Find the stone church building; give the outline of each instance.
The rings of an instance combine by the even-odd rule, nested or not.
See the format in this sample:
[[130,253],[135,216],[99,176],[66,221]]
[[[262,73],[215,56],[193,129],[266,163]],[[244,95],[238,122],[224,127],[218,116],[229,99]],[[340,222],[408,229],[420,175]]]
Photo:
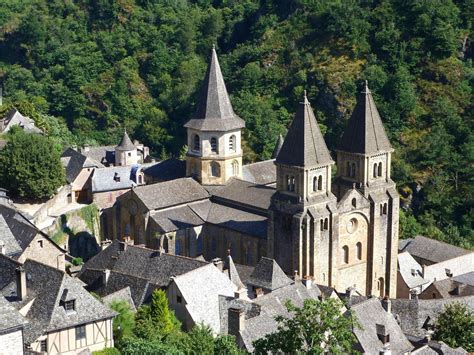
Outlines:
[[186,158],[186,168],[181,177],[149,185],[135,187],[117,199],[107,224],[106,237],[124,239],[164,252],[191,257],[203,256],[207,260],[226,256],[228,249],[237,263],[255,266],[262,256],[273,258],[289,276],[296,273],[301,277],[311,277],[316,283],[333,287],[341,292],[352,286],[362,295],[396,296],[399,198],[394,183],[390,177],[392,149],[368,86],[359,95],[356,106],[336,152],[337,168],[336,178],[332,180],[332,170],[336,164],[327,148],[309,101],[305,95],[288,130],[287,137],[276,146],[273,159],[247,165],[242,164],[241,134],[246,122],[234,113],[226,88],[214,48],[200,95],[196,114],[186,123],[188,152]]

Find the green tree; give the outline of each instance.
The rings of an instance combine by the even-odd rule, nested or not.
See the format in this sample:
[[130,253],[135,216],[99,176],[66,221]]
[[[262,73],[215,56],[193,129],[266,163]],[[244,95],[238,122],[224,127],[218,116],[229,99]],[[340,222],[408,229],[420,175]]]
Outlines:
[[64,182],[64,172],[60,160],[60,153],[54,146],[53,142],[48,138],[41,135],[24,133],[22,129],[13,127],[12,131],[8,135],[8,142],[4,149],[0,151],[0,178],[1,186],[9,190],[12,195],[25,198],[38,199],[48,198],[55,194],[57,190]]
[[435,338],[444,342],[450,346],[455,348],[458,347],[462,347],[469,352],[474,352],[474,311],[464,304],[458,303],[453,303],[445,306],[445,308],[438,318],[435,325]]
[[219,355],[223,354],[230,355],[236,355],[245,353],[245,352],[237,347],[237,345],[235,337],[231,335],[220,335],[215,338],[214,343],[214,355]]
[[210,354],[214,354],[214,338],[210,327],[203,325],[196,325],[188,332],[189,338],[189,349],[190,353],[195,354],[203,354],[201,355]]
[[110,304],[110,308],[119,313],[113,320],[113,329],[114,339],[118,345],[123,339],[132,336],[135,326],[135,317],[134,313],[131,309],[130,305],[125,301],[114,301]]
[[185,352],[181,350],[166,344],[159,340],[151,340],[136,338],[125,338],[122,343],[121,348],[121,353],[125,355],[146,354],[157,354],[161,355],[176,354],[182,354]]
[[341,313],[342,303],[333,299],[322,300],[306,299],[302,308],[294,306],[291,302],[287,302],[286,306],[288,311],[292,313],[293,317],[289,318],[281,316],[275,318],[278,323],[278,330],[254,342],[256,353],[262,354],[279,352],[288,353],[309,352],[313,354],[321,354],[325,353],[340,354],[351,352],[352,348],[356,341],[355,335],[351,332],[352,327],[357,326],[356,321],[349,312],[346,316]]

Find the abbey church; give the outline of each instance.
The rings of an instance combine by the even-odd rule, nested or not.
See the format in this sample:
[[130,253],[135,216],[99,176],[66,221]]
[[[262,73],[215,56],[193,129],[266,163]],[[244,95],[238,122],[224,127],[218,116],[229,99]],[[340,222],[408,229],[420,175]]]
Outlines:
[[[368,86],[358,96],[356,106],[336,152],[332,156],[327,148],[309,101],[305,94],[285,137],[277,146],[272,160],[243,165],[241,135],[246,122],[234,113],[226,88],[214,48],[201,90],[196,113],[185,125],[188,149],[185,161],[164,161],[149,169],[143,169],[146,181],[155,183],[136,186],[120,196],[106,214],[104,238],[127,240],[131,243],[144,245],[162,252],[209,260],[225,257],[229,251],[235,262],[244,265],[255,266],[262,256],[273,258],[288,275],[311,278],[318,284],[335,287],[339,292],[354,287],[361,295],[392,296],[396,295],[399,198],[394,183],[390,177],[392,149]],[[332,171],[337,165],[336,177],[332,178]]]

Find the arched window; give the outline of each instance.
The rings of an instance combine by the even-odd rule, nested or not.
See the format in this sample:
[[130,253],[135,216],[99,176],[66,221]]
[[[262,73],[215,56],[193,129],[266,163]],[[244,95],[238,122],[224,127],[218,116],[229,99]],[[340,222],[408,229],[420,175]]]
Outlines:
[[355,163],[352,163],[352,166],[351,177],[354,178],[356,174],[356,170]]
[[382,175],[382,165],[381,161],[378,165],[378,176],[381,177]]
[[322,191],[322,179],[323,181],[321,174],[318,178],[318,190],[321,191]]
[[352,206],[355,208],[357,203],[356,198],[353,198],[351,202]]
[[295,191],[295,178],[294,176],[290,176],[288,182],[288,191],[293,192]]
[[219,177],[220,175],[220,166],[217,162],[213,162],[210,164],[211,176],[214,177]]
[[376,162],[373,166],[373,177],[376,178],[377,176],[377,166]]
[[385,295],[385,288],[384,279],[383,277],[379,277],[377,285],[378,285],[379,295],[380,297],[384,297]]
[[328,230],[328,219],[327,217],[324,221],[324,230]]
[[362,260],[362,246],[361,242],[358,242],[356,245],[356,252],[357,258],[358,260]]
[[231,135],[229,139],[229,151],[231,152],[235,152],[236,150],[236,137],[235,135]]
[[383,214],[387,214],[387,212],[388,206],[386,202],[383,206]]
[[232,163],[232,170],[233,176],[238,176],[239,174],[239,164],[237,160],[234,160]]
[[313,191],[317,191],[318,178],[315,176],[313,178]]
[[349,178],[351,175],[351,167],[350,162],[347,162],[346,167],[346,174]]
[[324,221],[322,218],[320,221],[320,230],[323,231],[324,229]]
[[343,246],[342,250],[343,254],[343,262],[346,264],[350,263],[349,262],[349,250],[348,246]]
[[163,238],[162,247],[165,253],[168,253],[168,238],[165,236],[163,236]]
[[218,144],[217,139],[216,137],[212,137],[210,141],[211,147],[211,152],[216,153],[218,153]]
[[197,135],[194,135],[193,144],[193,150],[196,151],[200,151],[200,139],[199,135],[195,134]]
[[286,178],[286,183],[287,191],[291,191],[291,180],[290,176],[287,175]]

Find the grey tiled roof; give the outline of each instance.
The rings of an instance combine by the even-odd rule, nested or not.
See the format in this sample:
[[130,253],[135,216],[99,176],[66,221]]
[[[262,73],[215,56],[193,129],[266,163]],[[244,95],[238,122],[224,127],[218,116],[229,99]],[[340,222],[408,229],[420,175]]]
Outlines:
[[274,259],[271,259],[266,257],[262,257],[255,268],[250,277],[248,283],[257,287],[273,291],[279,288],[292,284],[294,282],[290,279],[289,279]]
[[12,306],[9,301],[7,301],[0,293],[0,334],[15,330],[23,327],[27,324],[27,320],[19,313],[19,311]]
[[451,278],[454,282],[455,281],[468,285],[474,286],[474,271],[467,273],[456,276]]
[[163,210],[156,211],[150,212],[150,218],[155,221],[159,228],[161,233],[165,233],[178,230],[189,228],[200,225],[204,224],[204,220],[203,220],[187,205],[185,205]]
[[249,182],[256,184],[265,185],[276,183],[276,166],[273,159],[249,164],[242,166],[242,179]]
[[276,159],[276,163],[294,166],[306,167],[326,165],[334,163],[330,154],[320,130],[313,111],[305,95],[303,104],[301,103],[289,128],[282,147]]
[[127,151],[131,151],[136,149],[135,145],[134,145],[126,131],[126,129],[119,144],[117,145],[116,149],[118,150]]
[[178,205],[208,198],[209,196],[208,192],[197,182],[191,178],[182,178],[178,179],[149,185],[140,186],[134,189],[133,191],[149,210],[154,210]]
[[283,145],[284,141],[283,136],[280,134],[276,144],[274,150],[272,154],[272,159],[276,159]]
[[18,242],[12,233],[8,225],[3,216],[0,213],[0,244],[4,243],[3,244],[5,249],[5,255],[10,256],[14,256],[22,252],[24,250],[20,246]]
[[6,256],[7,255],[0,254],[0,290],[1,290],[8,286],[12,281],[15,274],[15,269],[22,264],[20,264],[20,263],[10,257]]
[[354,153],[367,154],[373,154],[379,152],[384,152],[393,150],[388,139],[379,114],[371,93],[366,83],[365,90],[359,96],[352,115],[349,120],[348,125],[343,135],[338,150]]
[[418,264],[414,258],[407,252],[403,252],[398,255],[398,270],[401,277],[409,289],[417,287],[421,287],[422,290],[429,286],[429,284],[432,282],[423,278],[423,270],[420,264]]
[[207,220],[207,222],[216,225],[244,233],[262,238],[266,238],[267,230],[267,218],[258,214],[227,206],[216,203],[212,203]]
[[131,295],[131,291],[129,286],[127,286],[122,289],[104,296],[102,299],[103,302],[110,307],[110,304],[115,301],[124,301],[128,303],[129,304],[132,311],[136,311],[136,307]]
[[436,289],[439,293],[442,298],[444,298],[470,296],[474,295],[474,285],[470,285],[455,281],[454,278],[449,279],[441,280],[433,282],[430,288],[426,289],[427,297],[431,298],[431,292],[432,288]]
[[105,165],[111,165],[115,164],[115,146],[99,146],[95,147],[85,147],[81,149],[81,154],[82,154],[91,159]]
[[436,263],[448,260],[457,257],[471,253],[471,251],[455,246],[423,236],[418,236],[407,244],[405,246],[403,250],[409,253],[416,259],[418,258],[430,261]]
[[362,349],[356,349],[366,354],[378,354],[384,345],[378,338],[376,328],[378,324],[384,326],[390,337],[390,348],[393,354],[402,354],[408,352],[414,348],[405,336],[394,318],[393,314],[387,313],[381,305],[381,301],[377,298],[371,298],[354,306],[351,309],[362,328],[362,329],[355,327],[354,332]]
[[91,159],[71,148],[67,148],[61,156],[61,162],[65,169],[67,183],[73,183],[83,168],[99,168],[104,167],[102,164]]
[[197,106],[197,110],[193,118],[186,123],[185,127],[191,128],[203,131],[229,131],[244,128],[246,123],[234,113],[226,88],[215,49],[212,48],[211,58],[206,75],[199,94]]
[[213,194],[213,200],[218,201],[224,201],[227,203],[234,205],[244,205],[255,208],[260,209],[266,213],[270,206],[271,198],[276,191],[273,187],[263,185],[259,185],[246,181],[234,178],[231,178],[226,185]]
[[[127,189],[137,185],[132,176],[132,170],[133,166],[114,166],[110,167],[106,167],[98,169],[95,169],[91,179],[92,181],[92,191],[93,193],[109,191]],[[119,177],[119,181],[114,180],[115,174]]]
[[[71,277],[59,270],[28,259],[24,264],[27,282],[27,292],[26,299],[22,301],[17,301],[16,294],[16,287],[2,290],[5,297],[18,309],[31,302],[31,306],[26,314],[26,318],[29,322],[25,327],[24,331],[25,343],[29,344],[45,333],[78,325],[114,317],[116,314],[87,292],[80,281]],[[61,297],[66,292],[69,299],[75,299],[75,311],[66,312],[61,302]],[[15,272],[11,277],[15,283]]]
[[35,121],[28,117],[22,115],[16,108],[12,108],[7,114],[3,120],[3,124],[1,128],[2,133],[7,126],[12,126],[17,125],[21,127],[26,133],[42,134],[44,132],[41,129],[35,126]]
[[182,160],[173,158],[162,161],[158,162],[150,166],[143,169],[144,173],[149,176],[158,181],[166,181],[186,177],[186,162]]

